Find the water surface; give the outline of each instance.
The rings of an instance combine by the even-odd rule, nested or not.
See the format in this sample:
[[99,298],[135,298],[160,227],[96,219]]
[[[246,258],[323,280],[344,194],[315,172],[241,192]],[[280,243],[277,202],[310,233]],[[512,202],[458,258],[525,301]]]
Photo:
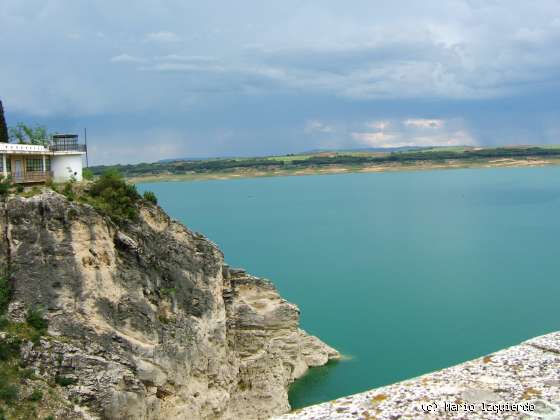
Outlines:
[[140,188],[154,191],[164,209],[193,229],[203,233],[222,248],[228,263],[273,280],[284,297],[298,304],[302,311],[302,326],[351,358],[337,364],[314,370],[291,388],[290,399],[295,408],[362,391],[425,373],[489,353],[537,335],[560,329],[557,298],[560,294],[558,246],[560,235],[560,167],[541,168],[479,169],[356,174],[143,184]]

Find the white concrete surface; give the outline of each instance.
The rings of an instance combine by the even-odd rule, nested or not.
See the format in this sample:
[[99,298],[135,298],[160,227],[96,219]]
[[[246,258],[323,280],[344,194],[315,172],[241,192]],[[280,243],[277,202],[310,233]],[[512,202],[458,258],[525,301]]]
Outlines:
[[82,181],[83,153],[77,152],[70,153],[68,152],[55,152],[51,158],[51,170],[53,174],[53,178],[54,182],[65,182],[70,180],[74,176],[77,181]]

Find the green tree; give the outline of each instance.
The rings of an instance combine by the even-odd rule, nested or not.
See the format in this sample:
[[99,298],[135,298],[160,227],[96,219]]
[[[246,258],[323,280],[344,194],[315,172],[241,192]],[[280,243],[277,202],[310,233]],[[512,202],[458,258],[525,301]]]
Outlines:
[[0,99],[0,142],[3,143],[7,143],[9,142],[9,138],[8,129],[6,123],[2,102]]
[[9,136],[12,141],[17,143],[24,144],[47,145],[49,136],[47,130],[45,126],[37,125],[33,127],[27,125],[23,123],[19,122],[15,127],[10,127],[9,132]]

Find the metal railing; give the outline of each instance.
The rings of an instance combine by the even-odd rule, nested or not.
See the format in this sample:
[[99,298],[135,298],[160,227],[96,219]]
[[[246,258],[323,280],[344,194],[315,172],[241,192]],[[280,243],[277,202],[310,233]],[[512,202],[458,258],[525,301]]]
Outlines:
[[53,152],[64,151],[71,151],[84,152],[88,151],[85,149],[87,149],[85,144],[79,144],[75,143],[75,144],[70,143],[64,144],[65,143],[61,144],[52,144],[48,146],[49,150]]

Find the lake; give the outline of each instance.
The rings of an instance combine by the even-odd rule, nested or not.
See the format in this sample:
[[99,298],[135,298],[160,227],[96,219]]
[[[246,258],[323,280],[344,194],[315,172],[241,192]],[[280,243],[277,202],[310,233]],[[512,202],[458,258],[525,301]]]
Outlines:
[[143,184],[138,189],[154,191],[165,211],[192,229],[201,232],[221,247],[229,264],[274,281],[283,296],[301,307],[303,328],[339,350],[348,359],[311,372],[292,387],[289,401],[296,408],[381,386],[462,362],[560,328],[559,303],[560,167],[537,168],[478,169],[351,174]]

